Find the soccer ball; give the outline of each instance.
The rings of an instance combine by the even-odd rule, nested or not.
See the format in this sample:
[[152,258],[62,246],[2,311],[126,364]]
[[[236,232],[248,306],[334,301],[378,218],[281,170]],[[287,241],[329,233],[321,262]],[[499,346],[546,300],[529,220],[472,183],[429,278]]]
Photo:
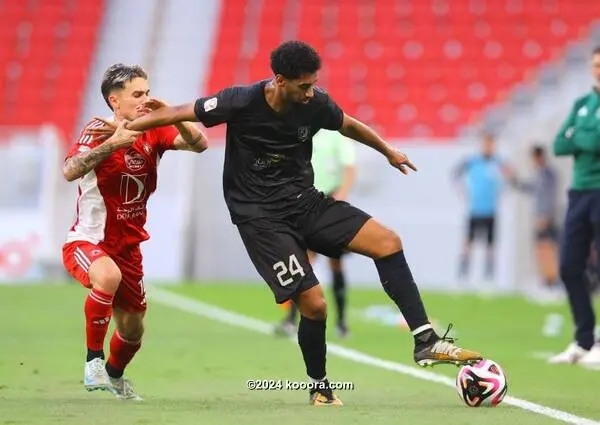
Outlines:
[[489,406],[495,406],[501,403],[505,396],[507,391],[507,379],[502,369],[498,363],[485,359],[473,365],[463,366],[458,373],[456,380],[456,388],[461,399],[470,407]]

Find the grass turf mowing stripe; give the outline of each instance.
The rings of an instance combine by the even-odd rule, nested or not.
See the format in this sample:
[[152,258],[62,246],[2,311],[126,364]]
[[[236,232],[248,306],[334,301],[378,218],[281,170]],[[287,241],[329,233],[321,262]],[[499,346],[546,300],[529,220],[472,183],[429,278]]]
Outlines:
[[[265,334],[271,334],[273,326],[269,323],[217,307],[192,298],[176,294],[170,291],[151,286],[148,292],[149,297],[160,303],[187,312],[213,320]],[[379,368],[392,371],[427,381],[454,387],[454,380],[442,375],[399,363],[381,359],[353,349],[346,348],[340,345],[329,343],[327,345],[328,353],[343,358],[359,363],[370,365]],[[555,409],[513,397],[508,396],[504,399],[504,403],[538,414],[546,416],[566,423],[582,425],[600,425],[600,422],[585,418]],[[290,338],[290,341],[296,342],[294,338]]]

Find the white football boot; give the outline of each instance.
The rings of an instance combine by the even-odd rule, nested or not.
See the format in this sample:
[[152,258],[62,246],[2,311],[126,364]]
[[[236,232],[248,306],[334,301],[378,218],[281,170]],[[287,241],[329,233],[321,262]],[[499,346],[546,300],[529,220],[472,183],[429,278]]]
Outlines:
[[104,361],[100,358],[97,358],[85,363],[84,374],[84,385],[87,391],[93,391],[98,390],[107,391],[111,391],[111,384],[105,368]]
[[109,377],[110,383],[112,387],[112,391],[115,396],[119,399],[126,400],[139,401],[143,401],[142,397],[138,394],[135,391],[131,381],[129,379],[121,377],[122,378],[115,378]]
[[580,361],[589,351],[579,346],[576,342],[572,342],[564,351],[548,359],[548,363],[553,364],[570,364],[579,363]]
[[584,355],[579,361],[579,365],[590,368],[596,369],[600,369],[600,342],[597,342],[591,349],[591,350]]

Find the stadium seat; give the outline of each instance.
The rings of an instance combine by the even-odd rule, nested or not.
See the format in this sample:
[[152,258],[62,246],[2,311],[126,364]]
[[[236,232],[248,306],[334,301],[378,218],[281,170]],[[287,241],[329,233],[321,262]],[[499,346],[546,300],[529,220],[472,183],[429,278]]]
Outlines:
[[[388,138],[421,135],[443,138],[456,136],[462,126],[477,118],[486,107],[495,103],[516,84],[523,81],[544,63],[557,57],[568,42],[582,37],[593,20],[600,16],[600,2],[558,0],[554,1],[462,0],[413,1],[379,0],[375,2],[320,0],[302,0],[299,14],[285,13],[291,2],[271,2],[260,10],[260,26],[255,35],[242,34],[245,19],[256,19],[246,12],[249,0],[223,0],[223,10],[206,92],[214,92],[227,85],[248,83],[266,76],[270,51],[282,41],[289,27],[298,29],[293,36],[311,44],[319,50],[324,60],[323,76],[320,81],[348,113],[368,117],[371,124],[383,129]],[[242,45],[252,45],[252,58],[247,72],[235,72],[239,67],[247,66],[249,52],[242,51]],[[396,113],[406,105],[412,105],[417,112],[414,117]],[[286,17],[295,22],[286,22]]]
[[75,131],[75,127],[82,101],[82,97],[105,7],[104,0],[91,1],[79,0],[50,0],[38,2],[18,1],[0,1],[0,15],[4,18],[0,34],[0,69],[5,70],[0,83],[0,125],[18,125],[22,126],[37,125],[41,121],[55,124],[63,134],[65,141],[69,142]]

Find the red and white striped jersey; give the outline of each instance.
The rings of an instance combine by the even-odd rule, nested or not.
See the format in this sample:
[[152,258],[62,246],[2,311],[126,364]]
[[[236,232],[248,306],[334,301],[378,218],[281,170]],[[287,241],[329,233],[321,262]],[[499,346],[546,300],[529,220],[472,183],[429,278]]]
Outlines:
[[[78,241],[87,241],[100,246],[109,254],[117,254],[148,239],[149,235],[144,228],[147,215],[147,199],[157,188],[157,167],[162,156],[166,150],[174,149],[174,141],[179,133],[174,126],[166,126],[145,131],[129,148],[122,148],[114,152],[94,169],[79,180],[76,216],[75,221],[68,234],[67,242]],[[94,120],[88,123],[68,153],[66,159],[79,153],[93,149],[103,142],[92,142],[93,137],[84,134],[86,129],[102,126],[100,121]]]

